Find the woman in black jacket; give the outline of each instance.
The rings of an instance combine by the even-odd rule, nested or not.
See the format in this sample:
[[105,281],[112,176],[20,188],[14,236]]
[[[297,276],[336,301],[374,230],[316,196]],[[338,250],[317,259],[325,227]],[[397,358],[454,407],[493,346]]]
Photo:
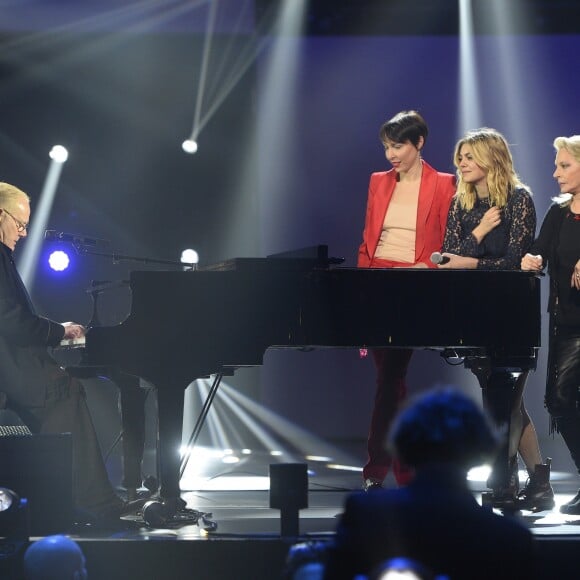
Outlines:
[[[541,271],[547,265],[550,278],[550,293],[548,310],[550,314],[550,331],[547,381],[545,403],[552,419],[552,425],[563,437],[577,468],[580,473],[580,414],[579,410],[580,362],[580,134],[570,137],[557,137],[554,142],[556,153],[554,177],[558,182],[562,194],[555,198],[545,217],[538,237],[529,252],[522,259],[521,266],[523,270]],[[571,501],[561,506],[560,511],[569,514],[580,515],[580,490]]]

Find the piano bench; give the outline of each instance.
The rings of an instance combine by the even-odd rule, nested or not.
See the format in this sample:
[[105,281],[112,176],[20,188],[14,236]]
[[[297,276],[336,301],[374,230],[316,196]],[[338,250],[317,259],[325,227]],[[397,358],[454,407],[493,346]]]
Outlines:
[[13,410],[7,407],[7,397],[5,393],[0,392],[0,437],[15,435],[31,435],[29,428],[24,423],[18,414]]

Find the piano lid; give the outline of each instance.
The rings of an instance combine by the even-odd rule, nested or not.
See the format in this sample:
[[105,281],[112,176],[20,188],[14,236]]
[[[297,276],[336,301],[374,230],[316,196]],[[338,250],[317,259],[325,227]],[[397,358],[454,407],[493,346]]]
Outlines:
[[198,268],[198,270],[211,271],[228,271],[232,270],[246,272],[285,271],[299,271],[315,269],[326,269],[333,265],[338,265],[344,262],[344,258],[328,257],[328,245],[316,245],[269,255],[264,258],[235,258]]

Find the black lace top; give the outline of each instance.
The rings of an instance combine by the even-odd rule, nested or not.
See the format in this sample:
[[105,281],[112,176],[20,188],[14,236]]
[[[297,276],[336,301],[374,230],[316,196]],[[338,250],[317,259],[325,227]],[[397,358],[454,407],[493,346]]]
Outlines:
[[468,257],[479,258],[478,269],[495,270],[511,270],[520,268],[521,259],[533,243],[536,226],[536,217],[535,208],[530,194],[526,189],[518,188],[508,197],[507,205],[501,210],[501,223],[485,236],[479,245],[472,233],[490,206],[487,200],[478,200],[470,211],[460,208],[457,197],[453,200],[448,216],[446,232],[442,251]]

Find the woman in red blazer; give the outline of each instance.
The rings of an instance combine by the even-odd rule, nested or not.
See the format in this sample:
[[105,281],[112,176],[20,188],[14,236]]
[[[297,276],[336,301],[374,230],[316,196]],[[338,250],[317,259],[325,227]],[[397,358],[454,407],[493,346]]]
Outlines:
[[[430,259],[431,254],[442,247],[449,207],[455,191],[455,179],[453,175],[436,171],[421,159],[421,155],[428,133],[427,123],[417,111],[402,111],[384,124],[380,130],[380,138],[385,150],[386,158],[392,166],[391,171],[372,173],[370,180],[366,216],[362,243],[359,248],[358,267],[375,268],[435,268]],[[394,461],[385,449],[384,442],[392,421],[406,395],[407,389],[405,378],[412,353],[412,349],[372,349],[372,354],[377,370],[376,393],[368,439],[368,460],[363,470],[364,489],[369,489],[381,486],[392,464],[395,477],[399,484],[407,484],[411,475],[410,470]]]

